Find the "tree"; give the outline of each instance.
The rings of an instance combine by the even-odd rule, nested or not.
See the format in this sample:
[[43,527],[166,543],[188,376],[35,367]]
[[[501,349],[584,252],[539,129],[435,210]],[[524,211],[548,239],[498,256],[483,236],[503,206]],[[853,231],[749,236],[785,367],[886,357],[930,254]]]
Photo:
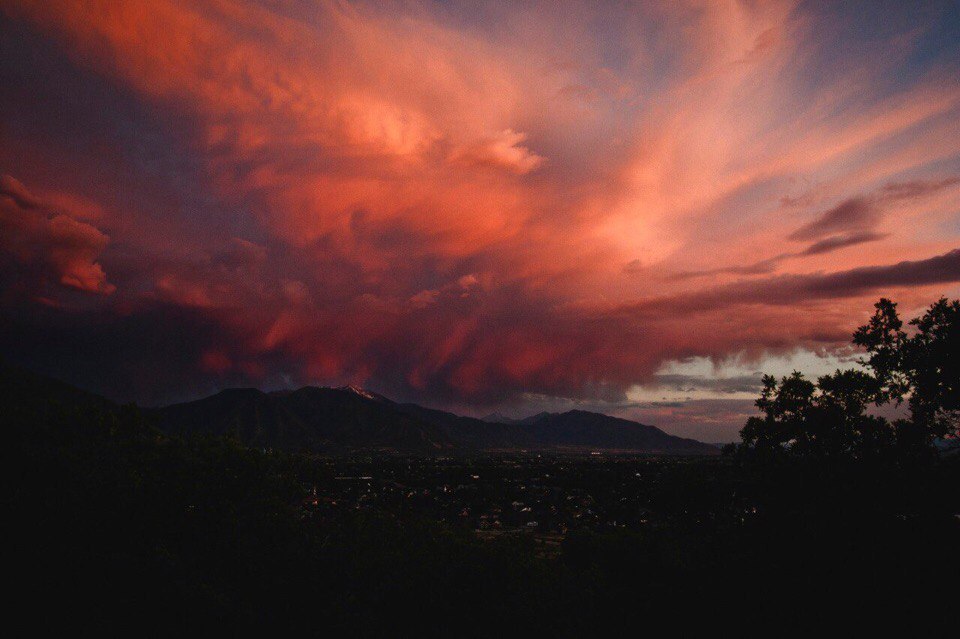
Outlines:
[[921,316],[910,321],[909,325],[915,328],[911,336],[904,330],[894,302],[882,298],[875,306],[875,313],[866,325],[860,327],[854,335],[854,343],[865,348],[868,354],[863,363],[873,371],[880,385],[876,399],[878,403],[894,402],[898,405],[906,400],[910,410],[910,427],[919,440],[929,443],[935,438],[956,435],[960,419],[960,301],[941,298]]
[[782,378],[779,384],[773,376],[765,375],[762,380],[763,386],[760,397],[755,403],[765,416],[750,418],[741,433],[741,437],[747,446],[768,452],[783,449],[792,445],[800,435],[814,405],[815,386],[796,370],[791,376]]
[[[941,298],[921,316],[910,321],[906,329],[898,314],[896,303],[884,298],[876,303],[873,317],[854,332],[853,343],[864,348],[868,356],[859,362],[868,370],[839,370],[812,383],[797,372],[778,381],[771,376],[764,376],[761,394],[756,404],[764,416],[750,418],[741,432],[744,450],[763,452],[780,451],[799,456],[836,457],[860,457],[896,446],[902,451],[928,449],[936,438],[957,436],[960,423],[960,301]],[[899,404],[908,402],[911,418],[890,423],[881,417],[867,413],[870,405]]]
[[763,453],[778,451],[804,457],[861,457],[878,451],[893,441],[891,425],[884,419],[867,413],[868,406],[875,398],[880,385],[873,376],[859,370],[838,370],[833,374],[820,377],[815,384],[796,371],[778,382],[773,376],[764,376],[762,394],[755,404],[763,413],[763,417],[751,417],[740,434],[745,448]]

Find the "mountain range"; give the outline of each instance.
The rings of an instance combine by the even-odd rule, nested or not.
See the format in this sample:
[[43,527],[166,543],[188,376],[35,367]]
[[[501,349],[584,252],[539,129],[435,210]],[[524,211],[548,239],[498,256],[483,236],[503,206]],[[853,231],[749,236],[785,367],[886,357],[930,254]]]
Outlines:
[[[149,420],[166,433],[185,436],[194,435],[228,436],[248,446],[299,452],[333,453],[361,449],[379,449],[433,453],[477,450],[608,451],[666,454],[711,455],[719,453],[716,447],[698,441],[670,435],[655,427],[599,413],[577,410],[560,413],[542,413],[515,421],[496,414],[480,420],[410,403],[399,403],[356,386],[337,387],[305,387],[291,391],[264,392],[253,388],[228,389],[199,400],[143,410]],[[35,412],[53,405],[117,408],[111,401],[57,381],[6,365],[2,370],[5,403],[29,404]]]

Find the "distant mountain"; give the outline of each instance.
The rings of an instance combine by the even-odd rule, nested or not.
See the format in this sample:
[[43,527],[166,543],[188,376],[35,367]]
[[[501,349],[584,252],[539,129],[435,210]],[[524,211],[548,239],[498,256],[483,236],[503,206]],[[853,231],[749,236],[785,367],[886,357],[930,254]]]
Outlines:
[[197,433],[232,437],[250,446],[297,451],[333,451],[343,448],[385,448],[403,450],[433,451],[452,448],[453,444],[437,426],[397,410],[394,403],[375,394],[353,387],[331,388],[306,387],[290,392],[265,393],[255,389],[231,389],[203,399],[153,410],[160,428],[168,432],[183,435]]
[[557,448],[585,448],[671,454],[717,454],[717,447],[694,440],[670,435],[655,427],[624,419],[581,410],[572,410],[564,413],[541,413],[520,421],[521,426],[532,433],[533,438],[539,445]]
[[329,388],[306,387],[292,392],[266,393],[253,389],[239,389],[224,391],[208,398],[158,409],[156,413],[161,428],[178,434],[197,433],[232,436],[250,445],[300,451],[321,451],[347,447],[429,451],[511,449],[544,450],[610,450],[670,454],[718,454],[717,448],[694,440],[671,436],[654,427],[597,413],[576,410],[563,413],[542,413],[520,420],[492,422],[408,403],[397,403],[375,393],[355,387]]
[[0,412],[8,414],[12,411],[23,417],[41,417],[51,412],[66,409],[73,410],[118,408],[114,403],[98,395],[85,391],[63,382],[0,361]]
[[515,423],[490,423],[479,419],[461,416],[445,411],[428,408],[414,404],[393,404],[398,410],[439,427],[450,440],[456,443],[459,447],[471,449],[527,449],[539,447],[532,432]]
[[[401,404],[362,388],[350,386],[335,388],[306,387],[291,391],[265,392],[252,388],[229,389],[199,400],[143,411],[164,432],[179,435],[229,436],[251,447],[280,449],[295,452],[339,452],[356,449],[382,449],[417,452],[431,452],[479,450],[600,450],[668,454],[718,454],[716,447],[696,441],[672,436],[654,427],[606,415],[576,410],[563,413],[541,413],[524,419],[501,422],[478,419],[408,403]],[[32,372],[0,363],[0,406],[8,415],[15,414],[30,418],[56,410],[119,409],[117,405],[104,398]]]
[[510,424],[517,423],[522,420],[510,418],[497,411],[494,412],[479,419],[484,422],[491,423]]

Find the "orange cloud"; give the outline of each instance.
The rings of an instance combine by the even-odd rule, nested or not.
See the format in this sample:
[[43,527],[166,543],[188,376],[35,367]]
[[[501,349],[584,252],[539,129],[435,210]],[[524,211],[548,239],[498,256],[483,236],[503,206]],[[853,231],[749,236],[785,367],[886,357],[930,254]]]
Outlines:
[[16,289],[27,288],[29,294],[42,295],[45,280],[51,280],[59,285],[89,293],[108,295],[116,290],[115,286],[107,281],[107,277],[97,258],[109,242],[109,238],[95,227],[71,217],[69,212],[50,202],[33,195],[16,179],[7,175],[0,175],[0,251],[20,269],[20,282],[10,283]]
[[[199,327],[183,364],[227,381],[244,378],[393,384],[399,394],[475,404],[532,393],[571,397],[618,397],[672,359],[834,348],[844,341],[873,295],[898,294],[910,299],[956,290],[957,212],[960,208],[960,86],[956,50],[940,43],[937,56],[914,56],[934,19],[904,13],[902,25],[861,37],[879,17],[794,2],[655,2],[620,6],[578,2],[522,7],[492,2],[480,6],[239,0],[126,2],[101,0],[12,0],[0,10],[24,41],[25,58],[0,67],[29,86],[0,102],[0,114],[19,124],[0,133],[34,159],[10,170],[43,190],[40,198],[7,181],[2,202],[5,256],[63,287],[110,295],[99,309],[121,323],[137,319]],[[81,138],[57,117],[76,94],[92,103],[75,117],[92,131]],[[55,73],[29,74],[39,58],[74,84],[61,89]]]

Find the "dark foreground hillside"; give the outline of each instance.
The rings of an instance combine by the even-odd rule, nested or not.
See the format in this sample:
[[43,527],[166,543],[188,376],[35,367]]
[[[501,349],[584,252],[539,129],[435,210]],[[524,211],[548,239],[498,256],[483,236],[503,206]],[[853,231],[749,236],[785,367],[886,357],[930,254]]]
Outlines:
[[[160,433],[136,409],[105,406],[85,394],[64,396],[62,387],[37,389],[30,380],[5,380],[2,389],[6,487],[2,495],[8,541],[4,546],[15,618],[33,633],[64,624],[80,635],[98,630],[129,635],[287,633],[297,630],[324,636],[603,636],[659,630],[678,635],[705,627],[724,634],[864,629],[880,624],[917,635],[952,622],[960,571],[956,458],[899,463],[751,466],[727,459],[602,460],[565,456],[527,466],[522,459],[451,458],[442,471],[455,478],[499,474],[488,483],[530,490],[560,473],[557,498],[590,495],[598,504],[632,478],[643,499],[642,517],[622,524],[586,518],[545,545],[537,533],[481,534],[459,520],[441,519],[419,506],[429,478],[406,458],[322,459],[251,451],[221,438],[184,439]],[[381,468],[395,469],[371,484],[403,486],[398,503],[343,486],[349,478]],[[458,486],[468,480],[443,477],[436,482]]]

